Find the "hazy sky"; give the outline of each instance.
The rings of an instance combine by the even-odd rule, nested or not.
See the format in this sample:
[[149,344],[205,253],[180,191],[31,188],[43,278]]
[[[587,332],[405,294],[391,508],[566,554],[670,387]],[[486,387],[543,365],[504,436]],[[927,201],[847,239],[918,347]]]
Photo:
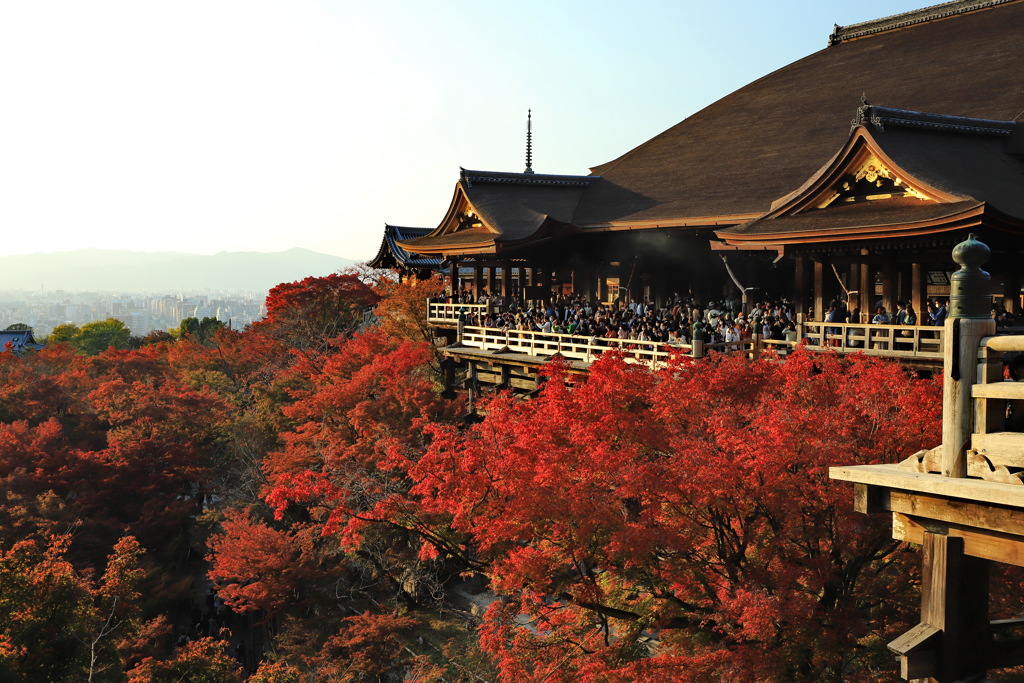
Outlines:
[[644,1],[596,0],[221,1],[0,0],[0,255],[93,247],[214,253],[223,250],[273,251],[301,247],[361,260],[374,256],[385,224],[436,227],[448,206],[460,168],[523,171],[526,110],[534,112],[534,170],[543,173],[587,173],[590,167],[611,160],[733,90],[825,46],[834,22],[845,25],[926,6],[927,0],[841,2],[829,0]]

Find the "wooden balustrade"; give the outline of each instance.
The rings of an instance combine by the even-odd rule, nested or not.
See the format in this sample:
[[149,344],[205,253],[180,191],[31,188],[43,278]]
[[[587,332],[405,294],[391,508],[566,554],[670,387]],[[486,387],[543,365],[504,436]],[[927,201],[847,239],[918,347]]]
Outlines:
[[427,301],[428,313],[428,322],[439,323],[453,323],[463,319],[472,314],[479,316],[485,315],[490,312],[494,312],[494,307],[488,304],[438,303]]
[[[621,349],[631,360],[654,363],[663,362],[673,351],[699,358],[711,349],[718,352],[742,352],[754,358],[765,349],[774,348],[783,357],[797,342],[762,338],[758,336],[748,340],[710,344],[677,344],[575,335],[527,330],[488,328],[477,326],[465,326],[460,340],[464,345],[488,349],[506,349],[511,352],[547,357],[559,354],[565,357],[590,362],[609,349]],[[862,353],[896,358],[941,359],[944,328],[929,326],[905,326],[846,323],[804,322],[797,326],[798,339],[804,339],[809,349],[820,350],[832,349],[839,353]],[[473,314],[478,320],[495,311],[489,304],[430,303],[428,307],[428,321],[442,324],[462,323]]]
[[798,326],[798,335],[808,340],[808,347],[816,349],[831,348],[841,353],[863,352],[868,355],[879,355],[889,357],[908,357],[932,359],[941,359],[944,328],[933,326],[906,326],[851,323],[805,322]]

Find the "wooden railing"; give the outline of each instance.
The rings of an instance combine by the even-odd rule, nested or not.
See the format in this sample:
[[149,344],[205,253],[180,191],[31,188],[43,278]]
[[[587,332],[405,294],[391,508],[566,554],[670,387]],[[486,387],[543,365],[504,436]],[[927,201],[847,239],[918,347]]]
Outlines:
[[428,302],[428,322],[435,323],[456,323],[461,320],[472,314],[479,316],[483,316],[492,311],[492,307],[487,304],[476,304],[442,303]]
[[971,449],[968,453],[967,470],[968,476],[1006,483],[1021,484],[1024,480],[1024,421],[1024,382],[1004,380],[1004,354],[1024,353],[1024,335],[988,337],[981,339],[978,352],[979,361],[977,382],[971,386],[971,394],[974,404]]
[[808,339],[808,347],[814,349],[830,348],[840,353],[862,352],[866,354],[890,357],[906,357],[941,360],[944,328],[935,326],[914,326],[876,325],[856,323],[805,322],[798,327],[800,338]]
[[702,357],[710,351],[754,354],[756,345],[756,340],[707,344],[698,341],[691,344],[682,344],[614,338],[592,337],[547,332],[516,330],[504,330],[474,326],[464,326],[461,336],[461,343],[466,346],[489,350],[545,357],[560,355],[566,358],[590,362],[611,350],[622,351],[627,362],[644,363],[654,365],[667,360],[674,352],[698,358]]
[[[798,342],[763,338],[759,336],[739,342],[708,344],[676,344],[518,330],[465,326],[466,319],[474,314],[478,321],[489,313],[497,312],[489,304],[430,303],[428,305],[428,320],[433,323],[462,325],[460,340],[463,345],[487,349],[506,349],[511,352],[546,357],[558,354],[568,358],[591,361],[609,349],[620,349],[632,360],[653,363],[664,360],[675,351],[699,358],[709,351],[728,352],[742,352],[752,357],[767,348],[773,348],[783,356]],[[863,352],[868,355],[902,358],[941,360],[944,328],[929,326],[903,326],[848,323],[805,322],[797,325],[797,339],[806,340],[807,348],[845,353]]]

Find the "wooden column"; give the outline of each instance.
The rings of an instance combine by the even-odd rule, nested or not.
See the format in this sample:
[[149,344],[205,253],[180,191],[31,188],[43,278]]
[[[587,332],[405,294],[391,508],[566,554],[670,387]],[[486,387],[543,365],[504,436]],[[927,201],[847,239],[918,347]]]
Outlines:
[[793,293],[794,291],[793,304],[795,313],[801,315],[805,315],[807,310],[808,300],[807,292],[808,286],[806,268],[806,257],[803,255],[797,255],[794,259],[794,280]]
[[896,308],[896,270],[894,261],[891,257],[887,257],[884,262],[883,267],[883,304],[887,313],[892,315]]
[[450,293],[452,297],[457,296],[459,289],[459,258],[454,256],[449,259],[450,277]]
[[944,327],[943,352],[946,362],[943,377],[942,475],[961,478],[967,476],[966,452],[969,447],[973,430],[973,416],[972,387],[977,381],[978,362],[977,353],[981,338],[995,335],[995,321],[991,319],[948,318]]
[[911,263],[911,290],[909,298],[918,316],[918,325],[923,324],[922,314],[927,314],[926,306],[927,292],[926,274],[923,264],[919,263]]
[[859,280],[861,292],[860,299],[860,306],[862,314],[869,322],[874,312],[873,310],[875,298],[875,283],[872,270],[870,264],[866,261],[859,264],[860,274]]
[[[860,305],[860,293],[861,289],[860,280],[860,271],[859,264],[854,263],[849,266],[847,288],[849,292],[849,297],[847,303],[848,311],[851,317],[855,308],[860,308],[863,315],[863,309]],[[861,322],[858,320],[851,320],[848,322]]]
[[490,296],[493,296],[495,292],[496,277],[497,275],[496,270],[496,266],[492,265],[487,268],[487,291]]
[[814,321],[823,321],[826,313],[826,300],[824,294],[824,263],[820,260],[814,261],[813,281]]
[[990,649],[990,630],[988,618],[989,561],[964,555],[964,539],[933,532],[925,532],[923,542],[921,624],[891,644],[891,648],[901,653],[901,673],[903,678],[920,682],[950,683],[961,680],[980,680],[985,674],[985,659]]
[[506,305],[509,303],[512,292],[512,270],[509,261],[506,260],[502,265],[501,278],[502,285],[501,289],[501,293]]
[[473,295],[474,299],[479,298],[483,285],[483,267],[478,264],[474,264]]
[[580,273],[581,283],[580,281],[581,287],[580,294],[588,301],[593,299],[596,282],[596,278],[593,267],[585,266]]

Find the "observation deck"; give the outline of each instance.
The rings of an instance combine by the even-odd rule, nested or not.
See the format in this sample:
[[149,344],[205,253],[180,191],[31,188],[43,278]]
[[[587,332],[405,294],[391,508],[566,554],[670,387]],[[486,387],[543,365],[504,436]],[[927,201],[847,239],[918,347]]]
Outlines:
[[1024,629],[1024,619],[991,620],[988,613],[990,562],[1024,566],[1024,431],[1024,382],[1003,380],[1009,355],[1024,353],[1024,336],[995,336],[995,322],[989,318],[990,278],[980,267],[989,249],[972,238],[954,249],[954,258],[962,267],[954,276],[951,316],[946,322],[943,337],[943,404],[942,443],[912,455],[900,463],[830,468],[831,478],[854,483],[854,510],[863,513],[888,513],[892,515],[893,538],[923,546],[921,623],[888,645],[898,656],[903,679],[936,682],[983,681],[989,669],[1024,665],[1024,638],[1014,630]]

